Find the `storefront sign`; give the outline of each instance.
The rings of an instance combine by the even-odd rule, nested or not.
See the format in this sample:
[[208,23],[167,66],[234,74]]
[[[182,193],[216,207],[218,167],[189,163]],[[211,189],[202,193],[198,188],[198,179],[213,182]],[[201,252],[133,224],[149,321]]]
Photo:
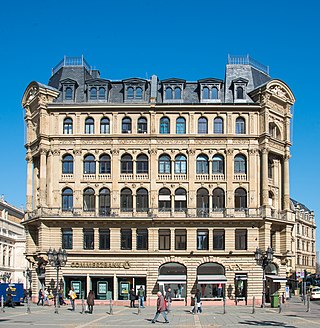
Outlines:
[[130,269],[131,266],[129,261],[124,261],[126,262],[71,262],[71,267],[74,268],[119,268]]

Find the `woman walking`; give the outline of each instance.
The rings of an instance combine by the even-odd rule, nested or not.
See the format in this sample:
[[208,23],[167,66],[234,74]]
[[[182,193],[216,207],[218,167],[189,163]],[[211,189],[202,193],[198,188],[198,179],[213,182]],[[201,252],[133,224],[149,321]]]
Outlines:
[[70,310],[75,311],[75,300],[77,296],[75,292],[73,286],[69,292],[68,296],[70,297],[70,300],[72,308],[72,309]]
[[93,313],[93,309],[95,296],[94,292],[91,290],[90,289],[88,296],[87,295],[87,300],[88,310],[91,315]]

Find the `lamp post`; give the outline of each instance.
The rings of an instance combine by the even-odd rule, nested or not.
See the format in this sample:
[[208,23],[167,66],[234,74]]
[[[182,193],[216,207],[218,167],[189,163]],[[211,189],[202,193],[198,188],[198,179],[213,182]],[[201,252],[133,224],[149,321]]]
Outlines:
[[260,248],[256,248],[255,255],[255,259],[257,263],[257,264],[261,266],[263,270],[263,279],[262,277],[263,283],[262,302],[262,303],[261,307],[265,308],[265,302],[266,290],[265,281],[266,279],[265,274],[265,270],[268,265],[272,262],[273,258],[273,249],[270,247],[268,247],[266,252],[263,252]]
[[59,287],[59,270],[66,264],[67,260],[67,255],[66,251],[61,249],[60,247],[58,251],[57,252],[54,248],[53,250],[50,248],[47,254],[48,256],[48,261],[50,265],[54,267],[57,271],[57,282],[56,286],[55,305],[55,313],[59,314],[58,313],[58,309],[59,295],[58,291]]
[[30,282],[29,283],[29,289],[27,289],[27,313],[29,314],[31,313],[30,304],[31,289],[32,279],[32,272],[28,267],[26,271],[25,270],[26,276],[26,281]]

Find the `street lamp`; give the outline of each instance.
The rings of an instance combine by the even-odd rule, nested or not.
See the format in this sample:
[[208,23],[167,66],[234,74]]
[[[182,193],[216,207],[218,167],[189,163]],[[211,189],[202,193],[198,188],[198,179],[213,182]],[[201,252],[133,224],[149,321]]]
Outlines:
[[27,313],[29,314],[31,313],[30,306],[30,300],[31,292],[32,288],[31,290],[32,278],[32,272],[28,267],[26,271],[25,270],[26,276],[26,281],[30,282],[29,283],[29,291],[26,287],[27,291]]
[[57,282],[56,286],[55,305],[55,313],[59,314],[58,313],[58,309],[59,295],[58,291],[59,287],[59,270],[66,264],[67,260],[67,255],[66,251],[61,249],[60,247],[58,251],[57,252],[54,248],[53,250],[50,248],[47,254],[48,256],[48,261],[50,265],[54,267],[57,271]]
[[255,259],[257,263],[257,264],[261,266],[263,270],[263,286],[262,299],[262,303],[261,307],[265,308],[265,302],[266,290],[265,281],[266,279],[265,274],[265,270],[268,265],[272,262],[273,258],[273,249],[270,247],[268,247],[266,252],[263,252],[260,248],[256,248],[255,255]]

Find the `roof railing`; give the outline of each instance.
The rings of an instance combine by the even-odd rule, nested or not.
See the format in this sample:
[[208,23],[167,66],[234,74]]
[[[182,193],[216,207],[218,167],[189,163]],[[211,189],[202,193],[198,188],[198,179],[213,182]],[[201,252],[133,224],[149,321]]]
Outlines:
[[258,62],[247,54],[248,55],[237,56],[228,54],[228,64],[245,65],[250,65],[263,72],[269,75],[269,66],[267,66]]
[[84,58],[83,54],[82,56],[78,57],[74,57],[64,56],[64,57],[52,70],[52,75],[56,73],[57,71],[63,67],[69,66],[80,66],[84,67],[88,70],[91,70],[91,67]]

